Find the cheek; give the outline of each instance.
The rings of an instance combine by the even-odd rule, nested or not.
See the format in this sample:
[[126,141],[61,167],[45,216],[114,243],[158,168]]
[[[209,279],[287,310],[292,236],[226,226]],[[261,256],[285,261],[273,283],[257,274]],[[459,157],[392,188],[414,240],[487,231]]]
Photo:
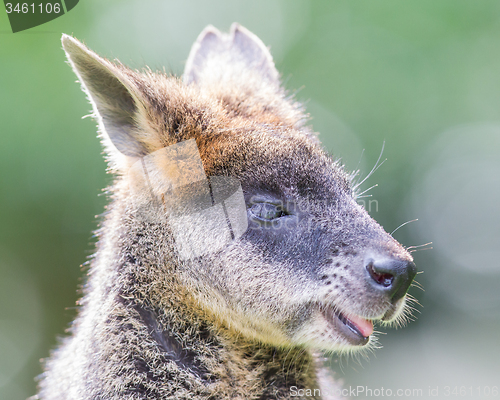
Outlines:
[[183,274],[187,283],[196,286],[196,298],[203,309],[224,325],[236,330],[245,336],[257,338],[264,342],[277,345],[289,344],[293,332],[304,319],[304,303],[308,301],[315,288],[285,265],[270,265],[265,259],[254,252],[233,248],[219,254],[210,260],[199,261],[199,265],[192,264]]
[[260,251],[250,244],[241,243],[230,247],[213,259],[206,274],[210,281],[212,288],[221,293],[227,301],[228,305],[243,312],[257,313],[271,319],[283,319],[288,313],[288,309],[301,305],[309,301],[318,288],[317,282],[312,281],[305,271],[298,270],[288,262],[276,262],[268,258],[265,253]]

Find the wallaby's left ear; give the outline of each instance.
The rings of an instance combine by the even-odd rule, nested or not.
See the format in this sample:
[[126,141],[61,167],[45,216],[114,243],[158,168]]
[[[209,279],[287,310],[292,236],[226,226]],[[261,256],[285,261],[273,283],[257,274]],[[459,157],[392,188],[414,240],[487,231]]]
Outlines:
[[122,164],[120,158],[145,156],[148,152],[146,136],[146,132],[140,129],[140,120],[146,109],[146,101],[142,95],[134,79],[134,73],[122,66],[116,65],[100,57],[77,40],[63,33],[62,43],[68,59],[91,103],[99,122],[101,136],[107,152],[116,166]]

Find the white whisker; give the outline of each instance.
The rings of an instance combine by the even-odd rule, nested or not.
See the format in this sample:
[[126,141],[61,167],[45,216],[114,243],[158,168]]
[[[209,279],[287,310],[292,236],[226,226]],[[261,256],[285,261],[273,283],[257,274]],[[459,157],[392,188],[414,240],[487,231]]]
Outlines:
[[411,220],[404,223],[399,226],[390,233],[391,236],[399,229],[404,226],[412,222],[418,221],[418,219],[413,219],[415,220]]
[[353,188],[353,191],[356,191],[358,187],[366,181],[387,159],[384,159],[381,163],[380,160],[381,159],[384,149],[385,145],[385,141],[384,140],[380,154],[374,166],[370,172],[369,172],[365,178],[358,183],[355,184]]
[[373,196],[372,195],[366,196],[361,196],[366,193],[370,190],[373,189],[373,188],[378,186],[378,184],[376,184],[374,185],[360,193],[356,195],[356,198],[369,197]]
[[427,246],[432,244],[432,242],[427,242],[429,243],[421,244],[423,245],[410,246],[406,248],[406,250],[410,250],[422,248],[422,247]]

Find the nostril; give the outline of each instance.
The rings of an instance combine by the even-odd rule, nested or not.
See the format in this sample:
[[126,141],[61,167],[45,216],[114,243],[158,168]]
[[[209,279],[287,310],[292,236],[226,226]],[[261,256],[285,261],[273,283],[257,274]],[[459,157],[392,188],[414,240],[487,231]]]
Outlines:
[[394,280],[394,275],[391,274],[386,272],[377,272],[376,268],[373,262],[374,261],[370,261],[367,266],[367,269],[372,279],[379,284],[385,287],[389,287],[393,284]]
[[367,278],[376,289],[385,293],[394,302],[405,296],[416,274],[416,267],[413,262],[404,259],[388,257],[390,258],[383,257],[377,258],[376,257],[367,259],[365,264],[368,274]]

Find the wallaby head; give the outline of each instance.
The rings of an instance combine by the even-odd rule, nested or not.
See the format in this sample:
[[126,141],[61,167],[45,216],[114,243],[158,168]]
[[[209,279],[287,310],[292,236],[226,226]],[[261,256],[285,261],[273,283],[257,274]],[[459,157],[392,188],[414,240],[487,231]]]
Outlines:
[[[416,273],[412,258],[404,248],[380,227],[357,202],[350,175],[322,149],[315,134],[305,125],[306,117],[301,106],[285,93],[269,51],[255,35],[235,23],[226,35],[209,26],[201,34],[190,52],[182,80],[147,70],[144,73],[104,60],[72,37],[63,36],[63,48],[94,108],[110,169],[117,176],[112,188],[112,203],[100,233],[98,251],[92,266],[80,319],[92,319],[91,313],[105,313],[106,305],[116,301],[121,306],[121,318],[132,318],[138,330],[156,346],[173,347],[170,335],[177,335],[176,344],[187,347],[184,337],[217,338],[223,346],[238,348],[237,342],[278,349],[303,348],[336,352],[368,346],[372,342],[373,320],[384,323],[403,319],[406,293]],[[196,343],[189,344],[200,364],[212,355],[196,350]],[[143,318],[123,317],[129,310]],[[76,321],[75,336],[85,323]],[[97,332],[104,338],[108,328]],[[97,325],[110,320],[103,317]]]

